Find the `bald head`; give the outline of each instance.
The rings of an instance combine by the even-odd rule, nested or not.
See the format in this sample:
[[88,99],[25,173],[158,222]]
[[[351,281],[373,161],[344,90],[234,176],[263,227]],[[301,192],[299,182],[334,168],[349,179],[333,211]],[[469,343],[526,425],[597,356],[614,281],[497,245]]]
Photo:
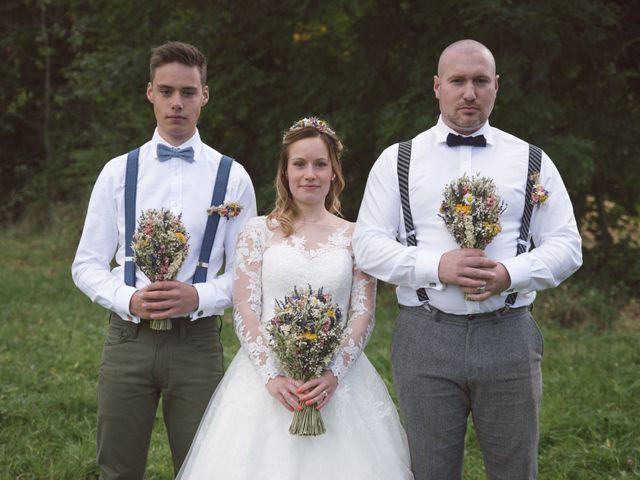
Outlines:
[[494,75],[496,71],[495,60],[490,50],[485,46],[479,42],[469,39],[465,39],[454,42],[444,49],[439,58],[438,67],[438,76],[442,76],[442,72],[452,55],[459,54],[470,55],[479,54],[486,57]]
[[465,135],[471,134],[481,128],[486,123],[494,105],[498,88],[498,75],[496,75],[495,60],[488,48],[475,40],[461,40],[450,45],[441,54],[438,66],[438,73],[434,78],[434,93],[439,102],[441,117],[445,124],[458,133]]

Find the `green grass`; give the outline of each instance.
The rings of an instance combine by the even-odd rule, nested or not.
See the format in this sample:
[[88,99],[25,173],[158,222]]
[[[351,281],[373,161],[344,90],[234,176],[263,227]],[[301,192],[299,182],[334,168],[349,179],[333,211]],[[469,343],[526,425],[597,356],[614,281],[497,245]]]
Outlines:
[[[58,231],[32,234],[7,231],[0,235],[0,429],[0,479],[73,479],[96,478],[94,460],[97,375],[107,318],[107,312],[92,303],[72,285],[69,268],[75,245],[73,232]],[[553,312],[562,302],[562,292],[542,295],[535,312],[545,334],[544,389],[540,446],[540,479],[590,480],[640,478],[640,331],[635,328],[563,328],[554,323]],[[379,294],[376,329],[366,351],[391,389],[389,354],[389,342],[396,311],[392,287],[382,284]],[[158,414],[150,451],[146,479],[172,479],[171,463],[162,420]],[[476,438],[470,424],[464,478],[470,480],[485,478]],[[223,331],[227,364],[238,347],[227,315]],[[565,301],[562,312],[565,316],[568,309]]]

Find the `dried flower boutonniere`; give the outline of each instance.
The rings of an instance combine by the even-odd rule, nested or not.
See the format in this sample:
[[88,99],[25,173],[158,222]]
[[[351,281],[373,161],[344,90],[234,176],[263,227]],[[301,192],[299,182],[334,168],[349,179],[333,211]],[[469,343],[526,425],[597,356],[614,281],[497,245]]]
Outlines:
[[545,203],[548,199],[551,193],[545,189],[539,178],[540,175],[538,171],[537,173],[532,174],[530,178],[533,183],[533,186],[531,196],[531,202],[534,206],[539,207]]
[[211,207],[207,209],[208,215],[212,215],[217,214],[229,220],[236,217],[242,212],[243,206],[238,203],[234,201],[230,201],[220,205]]

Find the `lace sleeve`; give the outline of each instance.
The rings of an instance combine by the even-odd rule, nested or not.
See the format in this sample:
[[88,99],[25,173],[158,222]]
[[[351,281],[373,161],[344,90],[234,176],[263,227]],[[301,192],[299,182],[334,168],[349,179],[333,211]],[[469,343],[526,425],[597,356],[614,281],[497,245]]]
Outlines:
[[374,327],[375,319],[376,279],[359,270],[354,264],[347,326],[344,339],[329,367],[335,376],[340,380],[364,349]]
[[267,334],[263,332],[260,321],[262,304],[262,259],[266,245],[266,226],[263,218],[254,218],[248,222],[238,239],[235,256],[234,283],[233,290],[234,310],[233,314],[235,330],[242,347],[254,364],[264,383],[280,374],[279,368],[276,360],[269,346]]

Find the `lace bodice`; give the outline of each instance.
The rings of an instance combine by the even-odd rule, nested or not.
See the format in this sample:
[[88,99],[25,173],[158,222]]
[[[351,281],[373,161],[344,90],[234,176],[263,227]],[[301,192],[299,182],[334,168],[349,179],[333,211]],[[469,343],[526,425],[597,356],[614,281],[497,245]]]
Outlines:
[[234,293],[234,325],[242,346],[251,359],[264,382],[283,373],[274,354],[270,351],[268,337],[263,326],[272,318],[275,299],[282,300],[294,286],[303,287],[310,285],[314,289],[321,287],[332,294],[334,300],[347,315],[347,326],[343,341],[329,367],[339,380],[343,376],[365,347],[374,325],[375,297],[376,281],[356,268],[354,263],[351,242],[353,224],[336,219],[335,225],[309,224],[297,224],[293,235],[285,238],[276,221],[268,226],[266,217],[256,217],[248,222],[239,238],[236,250]]

